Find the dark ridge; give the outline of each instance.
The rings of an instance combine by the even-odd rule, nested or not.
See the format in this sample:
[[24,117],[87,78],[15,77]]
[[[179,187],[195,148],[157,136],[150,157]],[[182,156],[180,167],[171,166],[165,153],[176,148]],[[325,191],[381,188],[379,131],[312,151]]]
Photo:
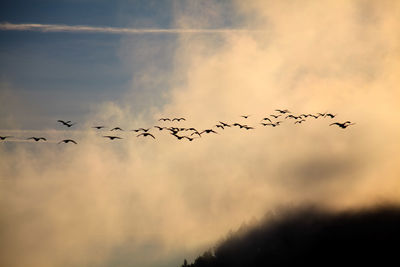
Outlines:
[[206,252],[189,265],[185,259],[183,266],[200,267],[215,267],[290,266],[361,266],[365,264],[376,266],[400,266],[399,248],[400,244],[400,206],[387,205],[374,208],[336,213],[310,208],[303,208],[299,210],[286,211],[279,215],[274,215],[264,222],[252,227],[242,228],[228,237],[213,249]]

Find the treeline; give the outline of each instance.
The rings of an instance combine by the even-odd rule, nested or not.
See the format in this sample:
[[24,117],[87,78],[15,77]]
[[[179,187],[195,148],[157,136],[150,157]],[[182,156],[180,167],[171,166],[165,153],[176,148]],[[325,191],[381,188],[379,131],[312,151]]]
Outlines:
[[293,210],[276,216],[245,230],[241,229],[231,235],[213,249],[205,252],[189,265],[185,259],[182,267],[221,267],[298,266],[360,266],[366,264],[374,266],[400,266],[399,248],[400,242],[400,206],[387,205],[363,210],[335,213],[309,208],[303,208],[299,210]]

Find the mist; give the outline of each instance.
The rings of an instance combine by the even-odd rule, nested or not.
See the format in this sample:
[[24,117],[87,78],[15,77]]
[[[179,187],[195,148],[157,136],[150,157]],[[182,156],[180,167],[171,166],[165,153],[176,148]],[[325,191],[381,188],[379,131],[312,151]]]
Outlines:
[[[0,248],[0,264],[7,266],[176,266],[191,255],[193,259],[232,229],[281,205],[304,204],[322,205],[329,210],[366,207],[381,201],[400,202],[399,166],[400,107],[399,72],[400,24],[397,17],[400,7],[396,1],[323,1],[237,1],[230,5],[230,19],[250,31],[209,34],[179,34],[162,42],[153,36],[127,36],[122,38],[119,52],[132,72],[132,91],[94,106],[79,124],[79,131],[56,132],[46,128],[41,134],[58,139],[69,137],[78,139],[78,145],[67,146],[52,144],[1,142],[0,147]],[[132,132],[121,133],[123,140],[108,143],[99,132],[87,130],[96,123],[128,129],[158,125],[160,117],[184,116],[188,120],[178,124],[183,127],[210,128],[218,122],[244,122],[240,115],[250,114],[247,124],[258,127],[249,133],[238,129],[229,129],[188,142],[181,142],[154,130],[157,139],[136,138]],[[226,23],[226,4],[215,1],[175,1],[174,8],[175,28],[206,28]],[[333,112],[338,114],[334,121],[352,120],[357,124],[345,130],[329,126],[330,120],[309,120],[300,126],[284,122],[281,127],[265,128],[258,125],[260,118],[273,113],[276,108],[286,108],[295,113]],[[15,130],[23,116],[20,110],[30,111],[9,89],[5,95],[17,104],[0,107],[1,114],[7,114],[0,128]]]

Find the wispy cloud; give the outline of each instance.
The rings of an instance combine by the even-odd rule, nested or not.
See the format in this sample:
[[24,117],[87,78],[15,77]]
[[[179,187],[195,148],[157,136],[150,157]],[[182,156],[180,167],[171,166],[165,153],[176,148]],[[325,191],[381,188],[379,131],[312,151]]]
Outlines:
[[233,29],[229,28],[211,29],[199,29],[177,28],[164,29],[160,28],[129,28],[107,27],[102,27],[79,25],[68,25],[46,24],[16,24],[5,22],[0,24],[0,30],[5,31],[28,31],[51,32],[76,32],[97,33],[120,34],[145,34],[149,33],[156,34],[171,34],[194,33],[200,33],[204,34],[211,33],[226,33],[233,32],[250,31],[246,29]]

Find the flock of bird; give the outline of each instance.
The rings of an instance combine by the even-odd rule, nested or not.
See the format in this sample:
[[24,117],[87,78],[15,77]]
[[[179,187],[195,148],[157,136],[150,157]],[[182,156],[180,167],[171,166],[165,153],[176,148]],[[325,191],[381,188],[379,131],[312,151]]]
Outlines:
[[[141,128],[129,130],[137,133],[136,137],[148,137],[156,139],[153,133],[151,133],[151,129],[155,128],[159,131],[166,131],[179,140],[186,139],[192,141],[197,138],[201,138],[205,134],[218,134],[217,130],[223,130],[227,128],[236,127],[247,130],[251,130],[255,129],[255,126],[250,126],[246,124],[235,122],[230,124],[220,121],[210,129],[205,129],[200,131],[192,127],[188,128],[171,126],[169,127],[157,125],[151,128]],[[277,127],[286,121],[292,120],[296,124],[301,124],[310,118],[316,119],[323,118],[328,118],[333,119],[338,115],[330,113],[303,114],[295,115],[290,111],[286,109],[276,109],[274,114],[270,114],[267,116],[262,118],[259,123],[263,127]],[[333,126],[335,125],[343,129],[355,124],[349,120],[344,122],[334,122],[328,125]],[[182,117],[178,118],[160,118],[159,121],[164,123],[168,121],[175,122],[186,121],[186,119]],[[25,139],[26,140],[31,140],[35,142],[46,141],[48,140],[44,137],[33,136]],[[76,124],[71,121],[57,120],[61,125],[70,128]],[[112,141],[114,140],[123,139],[122,137],[115,135],[103,135],[102,137]],[[57,144],[67,143],[78,144],[74,139],[63,139]],[[111,132],[125,131],[120,127],[115,127],[108,130]],[[91,127],[96,130],[102,130],[108,127],[101,125]],[[14,138],[13,136],[0,136],[0,140],[3,141]],[[247,120],[251,115],[242,115],[243,120]]]

